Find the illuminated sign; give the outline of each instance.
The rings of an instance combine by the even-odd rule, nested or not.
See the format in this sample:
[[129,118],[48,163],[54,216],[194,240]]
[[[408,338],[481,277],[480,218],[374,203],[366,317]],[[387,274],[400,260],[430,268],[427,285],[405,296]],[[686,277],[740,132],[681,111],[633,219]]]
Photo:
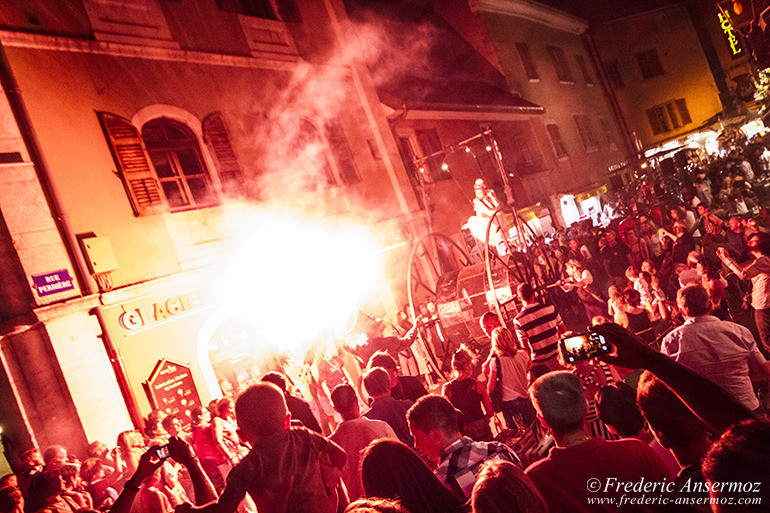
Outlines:
[[176,415],[184,426],[190,423],[191,411],[197,406],[201,405],[200,398],[192,376],[191,367],[173,362],[163,358],[156,365],[148,381],[143,384],[152,408],[160,410],[169,415]]
[[721,12],[718,15],[721,29],[722,29],[724,37],[731,52],[731,56],[735,59],[743,56],[745,53],[736,35],[730,19],[725,13]]
[[204,304],[201,292],[192,292],[192,293],[175,296],[144,306],[125,311],[119,317],[119,323],[126,331],[133,331],[162,323],[175,317],[183,313],[203,306]]
[[63,292],[69,290],[73,290],[75,287],[67,269],[63,270],[58,270],[53,272],[40,275],[36,275],[32,276],[38,295],[42,297],[48,295]]

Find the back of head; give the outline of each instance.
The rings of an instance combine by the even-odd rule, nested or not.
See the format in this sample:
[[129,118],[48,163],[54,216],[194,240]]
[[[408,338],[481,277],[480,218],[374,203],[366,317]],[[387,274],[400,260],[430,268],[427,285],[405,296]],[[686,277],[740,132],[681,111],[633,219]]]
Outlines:
[[767,233],[759,232],[755,232],[749,236],[748,244],[750,249],[755,251],[759,251],[763,255],[770,256],[770,237]]
[[739,511],[743,512],[766,511],[770,502],[770,431],[770,419],[751,419],[732,426],[711,446],[703,460],[702,467],[703,475],[709,483],[724,483],[723,488],[728,488],[720,493],[721,497],[747,497],[746,487],[730,494],[729,485],[740,485],[747,486],[747,483],[760,483],[759,490],[752,489],[751,498],[761,499],[761,504],[751,506],[747,503],[740,506],[728,507],[720,507],[719,511]]
[[442,396],[432,394],[421,397],[407,412],[407,419],[410,425],[425,433],[427,433],[433,429],[440,431],[448,436],[457,435],[459,434],[457,415],[455,408],[449,400]]
[[644,426],[644,419],[636,404],[636,391],[625,383],[621,382],[614,386],[610,385],[602,387],[599,392],[598,404],[599,418],[606,424],[610,426],[622,437],[636,437]]
[[169,433],[171,433],[171,431],[175,431],[175,423],[178,422],[178,418],[174,414],[164,417],[161,423],[164,429]]
[[468,367],[473,365],[473,358],[471,354],[465,346],[461,346],[452,356],[451,363],[452,369],[460,373],[466,370]]
[[711,304],[708,293],[700,284],[694,283],[689,283],[677,292],[677,302],[680,308],[686,316],[695,317],[706,315],[710,312]]
[[347,384],[342,384],[335,386],[330,395],[333,405],[344,417],[353,412],[358,404],[358,399],[355,391],[353,387]]
[[363,453],[361,466],[362,480],[367,497],[378,497],[390,499],[400,499],[408,511],[424,513],[461,513],[462,504],[439,480],[431,470],[412,449],[397,440],[381,439],[373,442]]
[[375,367],[366,371],[363,377],[364,386],[368,394],[372,397],[379,397],[388,394],[390,391],[390,379],[389,375],[385,369],[381,367]]
[[623,292],[623,298],[625,302],[629,305],[633,307],[639,307],[641,300],[641,295],[637,290],[633,289],[628,289]]
[[381,367],[387,370],[393,370],[397,369],[397,364],[395,359],[391,355],[384,351],[376,351],[370,358],[368,364],[368,368]]
[[642,414],[658,437],[663,445],[671,449],[685,447],[695,441],[707,436],[707,427],[681,400],[669,387],[648,370],[641,374],[637,389],[637,404]]
[[285,393],[287,390],[286,380],[283,374],[274,371],[267,373],[260,378],[261,381],[271,383],[275,385]]
[[4,488],[0,488],[0,513],[15,513],[18,511],[23,511],[24,501],[21,490],[16,487],[6,487]]
[[498,355],[505,356],[513,356],[520,348],[519,342],[515,335],[509,330],[503,327],[493,329],[491,337],[493,349]]
[[343,513],[410,513],[398,501],[383,499],[359,499],[349,504]]
[[532,286],[529,283],[525,282],[519,284],[517,288],[517,293],[520,298],[524,301],[528,303],[533,302],[535,298],[535,292]]
[[558,435],[576,432],[582,428],[587,411],[587,406],[583,390],[579,379],[571,373],[564,371],[556,371],[543,375],[534,382],[530,388],[530,395],[534,407],[554,434]]
[[241,430],[254,436],[261,438],[281,431],[286,428],[286,419],[288,412],[283,392],[275,385],[271,383],[258,383],[249,388],[239,396],[235,405],[235,412],[238,425]]
[[81,465],[80,470],[80,475],[85,481],[90,482],[97,476],[99,472],[103,470],[103,466],[101,462],[98,458],[94,457],[90,457],[85,460]]
[[510,462],[493,460],[484,464],[472,491],[471,501],[473,513],[547,513],[548,509],[542,496],[530,478],[520,469]]

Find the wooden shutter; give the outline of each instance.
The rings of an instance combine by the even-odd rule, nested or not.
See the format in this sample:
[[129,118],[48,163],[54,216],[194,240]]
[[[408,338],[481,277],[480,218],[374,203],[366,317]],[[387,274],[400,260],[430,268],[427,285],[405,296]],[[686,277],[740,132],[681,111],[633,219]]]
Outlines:
[[218,163],[219,174],[223,187],[226,192],[239,192],[239,189],[245,185],[245,177],[236,155],[231,144],[229,134],[221,113],[215,112],[205,117],[202,123],[204,139],[215,156]]
[[168,210],[156,176],[149,159],[148,154],[138,130],[127,120],[114,114],[99,112],[98,115],[120,175],[136,216],[142,216],[160,213]]
[[342,127],[340,123],[336,120],[330,120],[325,123],[325,135],[333,153],[339,170],[340,177],[343,183],[348,185],[360,182],[361,178],[356,168],[355,161]]

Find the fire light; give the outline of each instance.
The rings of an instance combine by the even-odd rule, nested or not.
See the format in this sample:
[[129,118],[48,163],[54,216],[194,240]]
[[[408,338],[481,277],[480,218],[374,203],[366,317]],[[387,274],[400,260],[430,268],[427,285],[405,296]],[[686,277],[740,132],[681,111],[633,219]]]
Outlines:
[[228,308],[236,315],[249,315],[260,338],[250,342],[261,350],[270,349],[300,356],[335,327],[343,325],[350,311],[360,307],[379,293],[384,283],[384,255],[373,233],[362,224],[349,220],[331,219],[278,210],[250,213],[238,221],[244,241],[236,251],[219,291]]

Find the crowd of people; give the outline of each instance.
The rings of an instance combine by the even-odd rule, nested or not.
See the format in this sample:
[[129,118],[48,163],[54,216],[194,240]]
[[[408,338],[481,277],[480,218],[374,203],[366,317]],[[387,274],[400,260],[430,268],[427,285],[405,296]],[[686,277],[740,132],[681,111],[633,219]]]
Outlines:
[[[770,238],[767,212],[759,207],[753,187],[769,170],[754,166],[736,153],[708,169],[694,169],[689,196],[673,198],[655,186],[626,204],[625,212],[601,228],[586,220],[558,233],[549,245],[542,244],[535,267],[536,282],[517,285],[517,312],[508,320],[487,312],[480,324],[492,343],[487,356],[461,346],[451,357],[452,378],[436,391],[417,377],[401,375],[398,357],[387,350],[357,351],[364,369],[360,385],[342,376],[329,387],[331,415],[319,422],[313,407],[291,389],[292,382],[281,372],[269,372],[237,394],[194,409],[189,418],[153,411],[142,430],[121,432],[113,449],[95,440],[84,455],[70,455],[65,445],[28,450],[13,464],[15,473],[0,479],[0,513],[171,513],[233,513],[331,513],[352,512],[457,513],[635,511],[766,511],[770,505],[770,421],[766,420],[770,341]],[[612,351],[567,361],[559,342],[589,330]],[[662,484],[652,502],[626,485],[646,482]],[[529,435],[549,452],[531,451],[518,443]],[[755,487],[723,488],[723,483],[760,483]],[[393,348],[411,342],[411,334],[391,341]]]

